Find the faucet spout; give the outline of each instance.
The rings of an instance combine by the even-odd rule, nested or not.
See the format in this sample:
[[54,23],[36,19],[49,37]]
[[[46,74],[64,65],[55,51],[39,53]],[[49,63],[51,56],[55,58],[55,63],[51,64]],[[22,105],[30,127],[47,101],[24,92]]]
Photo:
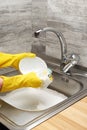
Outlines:
[[36,31],[35,34],[34,32],[35,37],[39,37],[40,33],[43,32],[49,32],[47,31],[55,33],[59,40],[61,48],[61,60],[64,61],[66,59],[67,47],[65,39],[62,33],[55,30],[56,29],[49,27],[45,27],[47,28],[43,28],[41,31],[41,29]]

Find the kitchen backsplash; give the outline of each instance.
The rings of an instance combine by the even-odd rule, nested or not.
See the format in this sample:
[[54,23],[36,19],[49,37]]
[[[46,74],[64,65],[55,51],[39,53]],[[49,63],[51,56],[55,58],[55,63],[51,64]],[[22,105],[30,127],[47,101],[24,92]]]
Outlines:
[[60,45],[57,37],[52,33],[50,33],[42,34],[40,38],[38,39],[34,38],[33,33],[35,31],[41,28],[48,27],[52,27],[61,32],[62,32],[66,40],[67,44],[68,53],[75,53],[79,54],[80,58],[80,65],[87,67],[87,0],[0,0],[0,51],[12,53],[18,53],[26,51],[30,51],[37,52],[45,54],[58,58],[60,58]]

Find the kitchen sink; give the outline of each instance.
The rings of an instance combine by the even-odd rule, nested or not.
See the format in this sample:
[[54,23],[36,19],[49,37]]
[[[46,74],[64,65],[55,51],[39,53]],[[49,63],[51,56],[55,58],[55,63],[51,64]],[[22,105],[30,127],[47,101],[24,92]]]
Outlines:
[[[32,111],[32,112],[20,110],[15,108],[1,100],[0,101],[0,120],[2,124],[3,124],[11,130],[27,130],[31,129],[42,122],[55,115],[56,114],[57,114],[71,105],[87,95],[87,78],[82,77],[78,75],[79,76],[69,76],[59,71],[59,65],[55,63],[57,62],[52,62],[52,59],[51,62],[46,59],[45,61],[46,61],[50,69],[51,68],[53,72],[53,77],[54,79],[52,83],[48,87],[49,89],[54,90],[58,92],[67,96],[67,99],[66,99],[59,103],[53,106],[52,107],[45,110],[39,111],[38,112]],[[11,71],[8,72],[4,74],[6,75],[16,74],[19,73],[15,70]]]

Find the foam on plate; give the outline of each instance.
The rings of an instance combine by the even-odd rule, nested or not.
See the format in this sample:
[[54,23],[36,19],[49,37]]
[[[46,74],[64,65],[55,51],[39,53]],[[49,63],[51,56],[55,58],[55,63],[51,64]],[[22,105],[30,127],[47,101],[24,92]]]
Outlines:
[[30,88],[20,88],[22,89],[13,90],[15,91],[11,92],[8,94],[4,96],[0,96],[0,99],[4,101],[14,107],[21,110],[30,111],[38,111],[45,110],[61,102],[66,99],[67,99],[67,96],[64,95],[60,93],[53,90],[46,88],[47,89],[42,89],[38,88],[40,89]]

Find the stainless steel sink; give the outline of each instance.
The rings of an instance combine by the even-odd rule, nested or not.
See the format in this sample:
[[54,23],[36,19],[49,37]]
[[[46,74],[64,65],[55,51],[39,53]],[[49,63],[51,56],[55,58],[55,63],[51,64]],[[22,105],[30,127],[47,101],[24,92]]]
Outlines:
[[[46,110],[38,112],[32,112],[22,111],[15,108],[2,101],[0,101],[0,119],[1,123],[8,127],[11,130],[27,130],[31,129],[37,125],[51,117],[68,107],[79,100],[87,95],[87,78],[86,78],[79,76],[74,77],[68,76],[60,72],[58,66],[59,68],[59,65],[55,63],[51,60],[51,62],[46,59],[46,61],[50,69],[51,68],[53,70],[53,74],[54,80],[53,82],[48,88],[55,90],[67,96],[68,98],[63,101],[64,102],[59,103],[56,105]],[[16,74],[18,73],[14,70],[15,71],[7,72],[7,76],[8,74],[10,75],[15,73]]]
[[56,72],[53,72],[54,80],[53,82],[48,88],[54,89],[55,90],[68,96],[69,97],[79,92],[83,89],[83,84],[77,80],[74,79],[63,75]]

